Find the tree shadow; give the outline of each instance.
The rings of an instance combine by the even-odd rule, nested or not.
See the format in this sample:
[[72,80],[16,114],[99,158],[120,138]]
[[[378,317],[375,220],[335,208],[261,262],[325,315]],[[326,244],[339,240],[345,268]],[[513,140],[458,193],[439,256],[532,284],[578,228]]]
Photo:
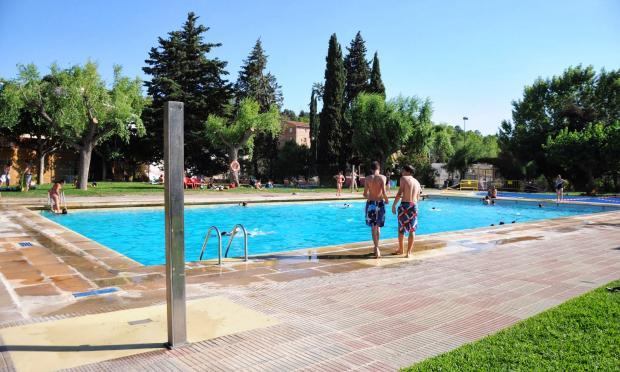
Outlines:
[[104,345],[26,345],[0,345],[0,352],[22,351],[43,352],[78,352],[101,351],[128,350],[141,349],[150,349],[157,348],[166,349],[164,342],[160,343],[148,343],[126,344]]

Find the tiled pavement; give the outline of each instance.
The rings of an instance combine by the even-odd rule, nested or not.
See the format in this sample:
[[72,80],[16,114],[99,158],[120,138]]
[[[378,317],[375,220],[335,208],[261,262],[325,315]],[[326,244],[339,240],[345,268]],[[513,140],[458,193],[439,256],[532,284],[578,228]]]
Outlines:
[[[227,283],[219,280],[226,275],[210,273],[207,267],[187,289],[192,297],[223,296],[239,304],[271,316],[280,321],[277,325],[197,343],[171,351],[161,350],[82,367],[75,370],[304,370],[393,370],[480,338],[612,280],[620,278],[620,212],[591,215],[528,224],[466,231],[421,239],[420,245],[446,243],[444,250],[450,251],[451,244],[468,249],[454,254],[420,256],[412,260],[374,267],[365,259],[355,258],[310,260],[310,264],[297,261],[292,270],[283,270],[265,261],[244,281]],[[0,320],[7,321],[6,316],[14,316],[17,322],[41,321],[45,319],[28,319],[30,307],[15,307],[12,301],[43,297],[48,288],[39,287],[37,296],[31,296],[33,289],[18,290],[24,281],[39,281],[23,287],[48,284],[61,294],[50,294],[50,300],[66,294],[56,277],[75,276],[94,288],[97,284],[90,279],[93,268],[68,265],[69,273],[55,266],[45,272],[36,265],[28,270],[13,261],[33,263],[37,254],[45,256],[38,265],[57,265],[40,250],[20,250],[21,257],[16,260],[15,252],[4,251],[0,264],[5,283],[0,288]],[[77,314],[86,311],[86,301],[69,308]],[[61,264],[70,255],[61,251],[53,255]],[[0,240],[5,248],[23,238],[14,235],[14,241]],[[10,361],[5,361],[4,368],[10,368]],[[61,316],[71,316],[66,309]],[[67,262],[78,262],[74,257]]]
[[565,225],[558,223],[533,233],[546,232],[540,239],[515,242],[490,248],[406,262],[394,266],[370,268],[341,274],[317,277],[281,283],[266,283],[245,287],[224,288],[210,287],[209,292],[214,295],[224,295],[236,302],[275,317],[282,322],[278,325],[194,344],[177,350],[156,352],[106,362],[76,370],[152,369],[157,370],[309,370],[394,370],[475,340],[620,277],[620,216],[597,218],[599,223],[583,224],[585,219],[578,221],[582,228],[569,232]]

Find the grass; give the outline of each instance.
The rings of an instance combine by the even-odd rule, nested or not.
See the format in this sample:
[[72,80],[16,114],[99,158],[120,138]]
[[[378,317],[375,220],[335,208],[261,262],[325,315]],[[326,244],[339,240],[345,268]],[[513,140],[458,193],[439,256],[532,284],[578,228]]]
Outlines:
[[[153,185],[141,182],[97,182],[97,187],[89,187],[87,191],[76,189],[72,184],[67,184],[63,187],[66,196],[115,196],[144,194],[163,193],[163,185]],[[211,193],[223,194],[230,193],[250,193],[287,194],[296,193],[331,192],[335,193],[335,188],[297,189],[299,188],[280,188],[257,190],[247,187],[220,191],[193,189],[185,190],[188,194]],[[52,184],[44,184],[37,188],[28,192],[8,191],[0,191],[2,198],[35,198],[46,197]]]
[[423,361],[404,370],[409,371],[486,371],[491,370],[512,371],[551,370],[556,371],[591,370],[620,370],[620,293],[611,293],[604,288],[620,286],[620,279],[605,286],[583,295],[483,339],[438,356]]

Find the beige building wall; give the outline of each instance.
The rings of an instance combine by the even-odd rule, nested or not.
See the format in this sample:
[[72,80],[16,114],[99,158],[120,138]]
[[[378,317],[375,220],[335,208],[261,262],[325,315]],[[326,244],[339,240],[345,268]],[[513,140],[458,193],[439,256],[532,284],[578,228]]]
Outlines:
[[310,129],[308,123],[289,121],[282,121],[282,130],[279,137],[279,147],[282,147],[285,143],[289,141],[293,141],[301,146],[304,145],[309,148],[310,146]]
[[[0,147],[0,171],[2,171],[7,162],[11,162],[10,178],[12,187],[18,185],[20,179],[29,161],[32,167],[33,181],[37,184],[41,183],[36,179],[38,172],[38,162],[35,151],[24,148],[14,147]],[[74,170],[77,157],[73,152],[67,151],[62,151],[47,156],[45,160],[45,169],[43,183],[49,183],[58,178],[64,178],[74,174]]]

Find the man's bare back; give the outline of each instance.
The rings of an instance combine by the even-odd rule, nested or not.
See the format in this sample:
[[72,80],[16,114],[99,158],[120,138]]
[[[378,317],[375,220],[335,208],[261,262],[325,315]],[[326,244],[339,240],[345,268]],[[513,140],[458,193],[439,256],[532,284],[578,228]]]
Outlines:
[[421,186],[417,179],[412,176],[408,175],[409,176],[402,176],[400,182],[400,186],[399,193],[401,196],[401,202],[417,203],[418,201],[421,189]]
[[386,177],[382,175],[373,175],[366,176],[365,180],[365,184],[364,197],[371,201],[382,201],[388,202],[388,199],[385,186],[386,182]]

